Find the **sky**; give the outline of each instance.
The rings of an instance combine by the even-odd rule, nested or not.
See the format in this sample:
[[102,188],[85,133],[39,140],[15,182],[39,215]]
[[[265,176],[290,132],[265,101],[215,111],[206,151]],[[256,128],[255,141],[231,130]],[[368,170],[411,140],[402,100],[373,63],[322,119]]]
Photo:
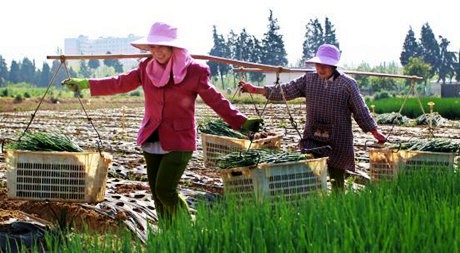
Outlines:
[[280,27],[279,33],[283,36],[289,63],[294,65],[302,56],[302,44],[305,38],[306,26],[310,20],[317,18],[324,26],[324,21],[327,16],[335,29],[342,53],[341,66],[356,66],[365,63],[375,66],[387,62],[395,62],[399,64],[399,58],[406,35],[411,27],[419,40],[421,27],[428,22],[437,40],[439,35],[450,40],[449,51],[459,52],[460,48],[460,39],[458,9],[452,5],[456,1],[448,0],[429,1],[425,0],[388,0],[382,1],[358,0],[324,0],[320,1],[284,0],[233,0],[229,1],[209,0],[170,0],[166,1],[148,0],[125,1],[117,0],[81,0],[77,1],[33,0],[7,0],[0,3],[0,22],[1,26],[0,53],[9,67],[12,60],[21,61],[26,57],[35,61],[38,68],[45,62],[52,63],[45,57],[58,54],[57,48],[64,49],[64,38],[75,38],[83,34],[91,39],[102,37],[125,37],[130,34],[146,36],[152,24],[157,21],[163,21],[178,27],[178,31],[188,44],[189,51],[193,54],[208,54],[213,45],[212,29],[215,24],[218,33],[226,38],[232,29],[236,34],[244,30],[261,40],[268,29],[268,17],[271,9]]

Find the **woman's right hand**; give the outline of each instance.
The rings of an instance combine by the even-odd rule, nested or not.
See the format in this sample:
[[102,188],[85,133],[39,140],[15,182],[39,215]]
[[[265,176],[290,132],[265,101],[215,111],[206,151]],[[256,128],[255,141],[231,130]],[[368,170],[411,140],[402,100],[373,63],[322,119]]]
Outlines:
[[251,93],[257,93],[257,87],[248,82],[240,81],[238,84],[239,89],[240,87],[241,92],[246,93],[244,92]]

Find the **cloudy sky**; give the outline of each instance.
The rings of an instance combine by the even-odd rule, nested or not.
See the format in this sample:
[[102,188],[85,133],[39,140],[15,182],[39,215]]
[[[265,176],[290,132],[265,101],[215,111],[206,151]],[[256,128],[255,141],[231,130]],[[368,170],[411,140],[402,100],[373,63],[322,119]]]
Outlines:
[[322,24],[327,16],[335,27],[342,52],[342,65],[356,66],[363,62],[367,62],[372,66],[391,61],[399,62],[399,57],[405,37],[410,27],[414,30],[416,38],[420,38],[420,29],[426,22],[430,25],[436,37],[440,35],[451,41],[449,51],[460,51],[460,37],[458,15],[458,8],[454,8],[452,0],[429,1],[425,0],[389,0],[383,1],[351,0],[296,1],[290,0],[234,0],[230,1],[208,0],[170,0],[166,1],[144,0],[130,1],[106,0],[53,1],[49,0],[9,0],[0,2],[0,20],[2,35],[0,41],[0,55],[5,58],[8,65],[14,60],[20,61],[25,57],[35,60],[38,67],[47,60],[45,56],[56,55],[57,48],[63,48],[65,38],[72,38],[83,35],[95,38],[102,36],[124,37],[130,34],[145,36],[154,21],[163,21],[175,24],[189,44],[190,52],[196,54],[207,54],[212,46],[212,26],[216,25],[218,33],[228,36],[230,29],[238,33],[243,29],[260,39],[267,30],[269,10],[273,10],[273,15],[277,20],[284,40],[289,62],[293,65],[301,56],[306,24],[312,19],[318,18]]

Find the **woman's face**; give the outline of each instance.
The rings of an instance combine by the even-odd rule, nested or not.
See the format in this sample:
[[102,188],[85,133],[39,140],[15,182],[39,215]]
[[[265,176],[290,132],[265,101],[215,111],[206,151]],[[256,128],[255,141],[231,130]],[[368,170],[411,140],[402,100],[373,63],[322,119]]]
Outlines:
[[321,63],[316,63],[315,65],[317,73],[319,74],[321,78],[325,79],[329,79],[332,75],[334,71],[335,67],[329,65],[319,64]]
[[169,60],[171,57],[173,52],[173,48],[169,46],[152,45],[149,50],[155,60],[161,64],[166,64]]

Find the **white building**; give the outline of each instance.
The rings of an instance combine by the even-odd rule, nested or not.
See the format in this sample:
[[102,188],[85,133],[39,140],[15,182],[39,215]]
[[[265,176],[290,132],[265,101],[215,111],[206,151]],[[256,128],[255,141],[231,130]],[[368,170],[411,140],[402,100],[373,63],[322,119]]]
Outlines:
[[[81,35],[77,38],[66,38],[64,42],[64,55],[99,55],[106,54],[110,51],[110,54],[137,54],[142,52],[138,49],[130,45],[130,43],[136,40],[141,38],[141,36],[137,36],[130,34],[126,37],[100,37],[96,39],[90,39],[86,36]],[[126,69],[131,67],[137,65],[137,59],[121,59],[120,61]]]

